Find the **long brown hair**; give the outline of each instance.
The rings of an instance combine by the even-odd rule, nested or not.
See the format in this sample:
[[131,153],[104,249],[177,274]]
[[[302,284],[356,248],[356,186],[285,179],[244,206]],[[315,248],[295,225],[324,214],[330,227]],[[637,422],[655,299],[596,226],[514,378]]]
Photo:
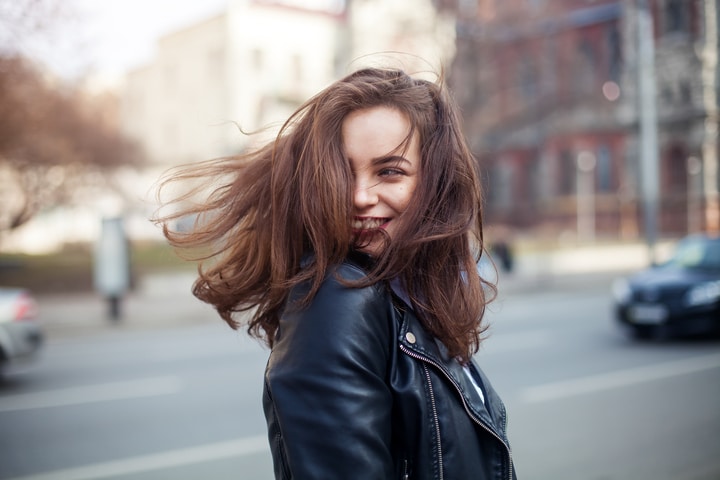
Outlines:
[[[372,68],[358,70],[328,87],[301,106],[283,126],[274,141],[245,154],[187,166],[174,171],[161,185],[161,189],[179,180],[192,180],[201,186],[174,200],[182,208],[157,219],[171,245],[193,253],[190,258],[199,261],[199,276],[193,287],[194,296],[214,306],[230,327],[239,328],[244,322],[236,314],[252,310],[247,331],[272,347],[281,314],[291,288],[304,281],[312,282],[305,302],[310,302],[331,265],[341,262],[352,248],[351,232],[353,175],[343,148],[341,132],[342,122],[350,112],[376,106],[390,106],[407,116],[411,126],[410,136],[419,135],[421,157],[419,180],[410,207],[399,217],[399,226],[366,279],[353,287],[399,278],[424,326],[448,348],[450,354],[467,360],[478,348],[484,327],[481,322],[487,301],[486,290],[495,291],[477,275],[476,264],[483,250],[481,194],[478,166],[462,134],[457,108],[440,79],[436,82],[413,78],[400,70]],[[188,231],[170,229],[172,221],[195,217],[194,226]],[[190,202],[205,185],[216,186],[210,195],[198,203]],[[302,258],[312,252],[312,262],[301,265]]]

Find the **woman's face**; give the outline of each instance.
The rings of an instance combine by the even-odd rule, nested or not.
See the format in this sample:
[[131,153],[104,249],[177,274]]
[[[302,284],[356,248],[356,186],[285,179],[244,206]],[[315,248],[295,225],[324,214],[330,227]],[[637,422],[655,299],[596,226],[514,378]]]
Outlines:
[[420,149],[417,135],[413,136],[406,149],[401,147],[410,130],[410,124],[405,115],[395,109],[384,106],[377,106],[352,112],[344,120],[342,126],[342,141],[354,175],[353,218],[351,227],[354,240],[360,250],[372,256],[377,256],[382,252],[384,245],[381,230],[383,230],[392,238],[396,227],[396,220],[406,209],[417,185],[420,166]]

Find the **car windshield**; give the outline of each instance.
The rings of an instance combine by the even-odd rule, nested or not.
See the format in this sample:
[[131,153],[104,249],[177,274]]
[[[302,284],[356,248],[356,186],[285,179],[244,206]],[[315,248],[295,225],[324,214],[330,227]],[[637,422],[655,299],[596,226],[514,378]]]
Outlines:
[[686,239],[679,243],[673,255],[666,265],[668,266],[692,269],[711,269],[715,270],[720,269],[720,238],[692,237]]

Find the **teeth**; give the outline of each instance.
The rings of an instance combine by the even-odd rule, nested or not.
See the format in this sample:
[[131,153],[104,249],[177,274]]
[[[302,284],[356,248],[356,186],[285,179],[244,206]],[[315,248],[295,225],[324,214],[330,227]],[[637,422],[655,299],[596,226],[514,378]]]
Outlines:
[[379,228],[386,220],[377,218],[367,218],[365,219],[354,219],[352,223],[352,228],[356,230],[370,230]]

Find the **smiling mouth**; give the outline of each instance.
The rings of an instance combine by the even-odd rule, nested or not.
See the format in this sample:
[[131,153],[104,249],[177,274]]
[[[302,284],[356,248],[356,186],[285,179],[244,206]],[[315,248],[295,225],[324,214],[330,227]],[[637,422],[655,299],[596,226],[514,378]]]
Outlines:
[[353,220],[351,225],[353,232],[360,232],[376,230],[381,228],[391,220],[390,218],[374,217],[355,217]]

